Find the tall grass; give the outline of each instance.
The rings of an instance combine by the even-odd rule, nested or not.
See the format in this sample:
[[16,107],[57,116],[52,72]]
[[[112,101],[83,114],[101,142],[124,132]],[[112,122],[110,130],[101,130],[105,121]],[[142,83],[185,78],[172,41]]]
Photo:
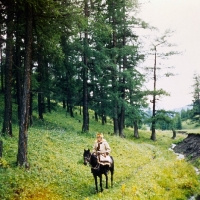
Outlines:
[[[55,200],[87,200],[103,199],[101,200],[137,199],[144,200],[148,199],[157,200],[164,200],[186,199],[193,194],[197,194],[200,189],[200,177],[196,174],[192,165],[184,160],[177,160],[176,155],[168,149],[172,143],[177,143],[187,136],[178,133],[176,140],[171,140],[172,132],[165,131],[157,131],[157,142],[150,141],[150,132],[146,131],[140,131],[140,139],[133,138],[133,130],[129,128],[125,129],[126,138],[123,139],[113,135],[113,128],[111,124],[101,125],[101,122],[95,122],[91,114],[90,125],[90,132],[81,134],[82,116],[76,114],[74,118],[69,117],[63,109],[59,108],[51,113],[45,113],[43,121],[38,120],[35,114],[33,126],[29,129],[28,142],[28,158],[30,165],[30,169],[26,170],[16,166],[17,147],[18,135],[18,128],[14,125],[14,137],[0,137],[3,141],[4,147],[3,157],[0,161],[0,199],[5,200],[16,200],[20,199],[27,200]],[[95,132],[103,132],[112,149],[112,155],[115,161],[114,188],[104,189],[103,193],[95,194],[94,180],[89,166],[83,166],[83,149],[92,148],[95,137]],[[105,188],[105,178],[103,182]]]

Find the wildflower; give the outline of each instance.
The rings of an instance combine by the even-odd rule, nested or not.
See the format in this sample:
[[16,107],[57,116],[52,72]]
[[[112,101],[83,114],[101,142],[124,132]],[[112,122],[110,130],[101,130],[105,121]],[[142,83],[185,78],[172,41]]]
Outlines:
[[127,185],[123,184],[121,188],[123,194],[124,192],[125,194],[125,186]]
[[137,187],[135,186],[133,186],[132,189],[133,194],[135,195],[137,190]]

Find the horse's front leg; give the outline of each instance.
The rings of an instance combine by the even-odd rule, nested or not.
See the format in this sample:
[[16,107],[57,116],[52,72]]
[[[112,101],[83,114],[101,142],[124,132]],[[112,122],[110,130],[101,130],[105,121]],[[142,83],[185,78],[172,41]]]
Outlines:
[[96,192],[98,192],[98,185],[97,180],[97,176],[94,175],[95,182]]
[[109,174],[105,173],[106,181],[106,189],[108,189],[108,175]]
[[102,173],[99,178],[100,178],[100,184],[101,192],[103,192],[102,181]]

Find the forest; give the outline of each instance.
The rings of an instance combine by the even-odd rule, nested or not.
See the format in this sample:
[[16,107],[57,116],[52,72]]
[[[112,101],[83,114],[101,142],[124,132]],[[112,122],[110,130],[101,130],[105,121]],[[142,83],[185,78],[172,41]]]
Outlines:
[[[78,133],[89,135],[94,131],[94,122],[103,126],[110,124],[112,128],[107,131],[111,136],[117,136],[121,139],[127,139],[126,130],[130,128],[135,139],[141,139],[140,130],[149,130],[149,142],[157,142],[157,130],[169,130],[175,134],[177,130],[182,130],[182,123],[189,123],[198,127],[200,123],[200,78],[199,74],[194,74],[193,99],[189,109],[178,112],[157,109],[156,104],[161,96],[169,95],[166,90],[157,88],[158,73],[160,69],[157,65],[158,58],[170,57],[178,52],[173,51],[173,46],[169,44],[168,39],[171,33],[169,29],[152,43],[152,48],[147,52],[142,48],[146,45],[141,39],[139,29],[157,29],[136,16],[141,8],[140,2],[136,0],[40,0],[1,0],[0,5],[0,78],[1,108],[0,159],[5,153],[3,148],[7,138],[17,138],[17,146],[15,143],[16,159],[16,165],[28,170],[30,166],[28,157],[29,133],[34,124],[48,124],[46,117],[61,108],[65,111],[68,121],[78,118]],[[152,66],[140,67],[149,55],[153,56]],[[153,80],[153,90],[146,89],[145,84],[149,79]],[[158,52],[157,48],[161,46],[167,46],[171,49],[167,52]],[[163,71],[163,76],[173,76],[172,71]],[[2,160],[0,165],[7,166]]]

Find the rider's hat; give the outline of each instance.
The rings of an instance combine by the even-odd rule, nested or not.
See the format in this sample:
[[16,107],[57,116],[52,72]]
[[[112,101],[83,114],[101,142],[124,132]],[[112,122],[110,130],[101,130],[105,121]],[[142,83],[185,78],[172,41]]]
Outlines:
[[103,138],[103,133],[97,133],[96,135],[97,139],[99,137]]

